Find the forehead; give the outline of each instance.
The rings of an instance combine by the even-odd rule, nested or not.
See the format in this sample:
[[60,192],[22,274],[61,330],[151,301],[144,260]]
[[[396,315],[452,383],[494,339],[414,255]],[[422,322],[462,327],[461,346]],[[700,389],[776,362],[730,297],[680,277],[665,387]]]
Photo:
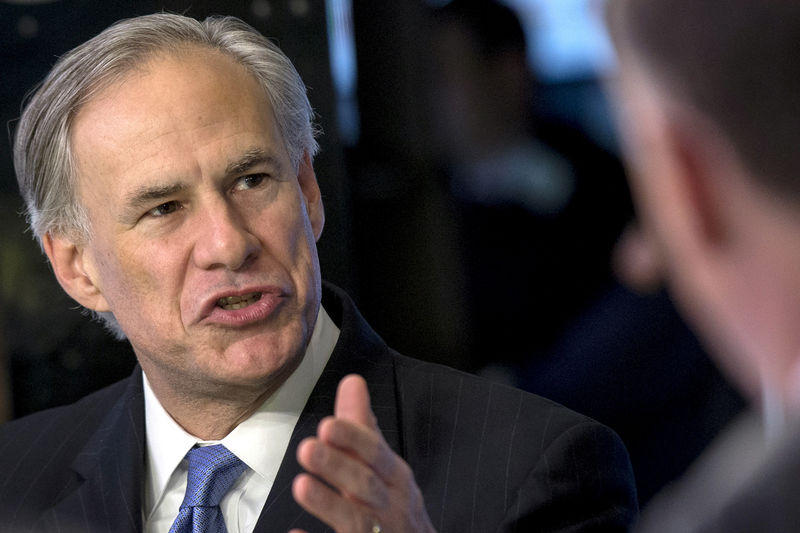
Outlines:
[[[201,166],[209,151],[264,149],[281,153],[285,152],[265,90],[244,67],[220,52],[196,47],[190,47],[179,51],[154,56],[93,96],[75,116],[70,138],[81,182],[84,176],[106,174],[147,175],[154,172],[169,172],[173,166],[184,172],[190,165]],[[255,141],[264,145],[256,147],[252,146]]]
[[[193,46],[188,46],[177,50],[158,53],[134,67],[119,79],[96,93],[79,110],[73,123],[73,137],[77,137],[84,129],[91,115],[92,130],[106,131],[130,124],[147,116],[147,123],[152,126],[160,121],[194,117],[201,119],[213,120],[215,110],[235,106],[236,102],[246,99],[257,102],[262,107],[270,107],[265,92],[253,75],[233,59],[217,51]],[[204,108],[204,104],[216,104]],[[272,119],[270,108],[268,115]]]

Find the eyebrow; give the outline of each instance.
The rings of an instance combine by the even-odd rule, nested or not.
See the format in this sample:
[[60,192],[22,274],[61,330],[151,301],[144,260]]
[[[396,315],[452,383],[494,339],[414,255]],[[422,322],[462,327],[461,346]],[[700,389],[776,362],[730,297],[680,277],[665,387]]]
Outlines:
[[[137,188],[126,195],[125,201],[126,211],[135,212],[142,208],[151,207],[153,203],[185,191],[190,187],[186,182],[174,182],[176,183],[148,185]],[[282,167],[279,160],[268,152],[260,148],[250,148],[240,158],[229,163],[225,169],[225,176],[235,176],[246,172],[259,165],[272,166],[279,175]]]
[[183,182],[171,183],[173,184],[162,185],[144,186],[136,189],[126,196],[125,205],[131,208],[149,207],[155,201],[166,198],[186,190],[188,186]]
[[274,167],[280,174],[281,166],[277,158],[260,148],[253,148],[246,151],[243,156],[227,165],[225,172],[226,176],[231,176],[244,173],[259,165],[268,165]]

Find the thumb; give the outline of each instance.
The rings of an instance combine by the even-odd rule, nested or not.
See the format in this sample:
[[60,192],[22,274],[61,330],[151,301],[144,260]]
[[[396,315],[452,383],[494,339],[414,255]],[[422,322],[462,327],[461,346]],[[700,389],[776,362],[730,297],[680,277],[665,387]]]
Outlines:
[[371,409],[370,399],[366,381],[359,375],[353,374],[347,376],[340,381],[337,391],[335,403],[334,415],[339,418],[358,424],[367,426],[377,430],[377,421]]

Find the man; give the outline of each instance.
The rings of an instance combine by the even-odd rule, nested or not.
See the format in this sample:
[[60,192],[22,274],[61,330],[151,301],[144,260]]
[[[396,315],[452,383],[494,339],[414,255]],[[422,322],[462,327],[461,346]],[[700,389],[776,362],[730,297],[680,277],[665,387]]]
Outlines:
[[796,120],[800,109],[800,4],[786,0],[611,0],[607,15],[620,56],[619,117],[632,171],[632,184],[645,231],[657,248],[674,295],[729,376],[755,404],[755,414],[735,425],[687,474],[684,480],[655,502],[643,515],[640,531],[677,532],[796,531],[800,520],[800,434],[796,425],[800,408],[800,194],[800,128]]
[[213,522],[216,531],[466,531],[624,531],[636,508],[628,461],[619,439],[605,427],[541,399],[395,354],[369,328],[345,294],[321,281],[316,245],[324,224],[323,204],[311,162],[317,147],[305,88],[290,62],[276,47],[236,18],[212,18],[202,22],[176,15],[159,14],[123,21],[63,57],[28,103],[15,139],[15,164],[32,225],[65,291],[131,342],[140,366],[130,378],[74,404],[7,424],[0,433],[0,522],[6,531],[199,531],[201,521]]

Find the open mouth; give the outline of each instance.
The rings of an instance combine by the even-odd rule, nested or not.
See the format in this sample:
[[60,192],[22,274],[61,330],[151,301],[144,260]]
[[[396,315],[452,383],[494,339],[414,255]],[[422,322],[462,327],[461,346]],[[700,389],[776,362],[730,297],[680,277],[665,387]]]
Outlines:
[[258,301],[261,297],[263,293],[257,292],[252,293],[240,296],[234,296],[224,297],[217,300],[217,306],[225,310],[237,310],[248,306]]

